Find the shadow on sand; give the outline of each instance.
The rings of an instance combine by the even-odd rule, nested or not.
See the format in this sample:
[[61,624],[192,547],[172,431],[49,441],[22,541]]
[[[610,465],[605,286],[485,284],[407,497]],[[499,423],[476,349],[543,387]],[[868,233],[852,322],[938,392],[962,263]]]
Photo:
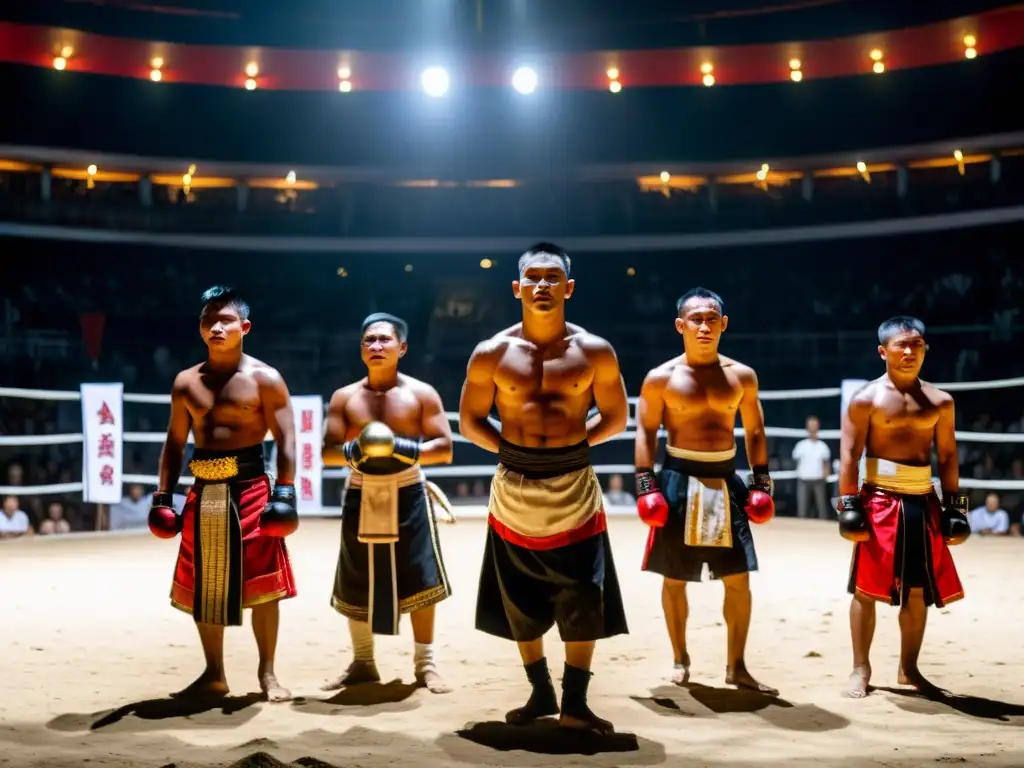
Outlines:
[[1017,704],[970,695],[952,693],[940,689],[924,692],[906,688],[872,687],[876,691],[881,691],[895,696],[894,703],[902,709],[919,714],[941,714],[951,710],[970,717],[1003,722],[1024,728],[1024,705]]
[[304,697],[297,697],[291,704],[296,711],[306,714],[327,715],[343,713],[347,715],[372,715],[384,712],[400,712],[413,710],[419,707],[419,702],[412,700],[412,695],[423,686],[416,683],[406,683],[398,678],[387,683],[367,683],[345,687],[325,699]]
[[[179,698],[174,696],[133,702],[115,709],[83,714],[70,713],[58,716],[47,723],[46,727],[52,730],[68,732],[77,732],[102,729],[119,723],[125,731],[142,731],[156,728],[163,729],[170,727],[202,728],[209,727],[226,728],[235,727],[255,716],[258,711],[253,705],[265,700],[261,693],[252,693],[241,696]],[[167,722],[178,718],[179,723]]]

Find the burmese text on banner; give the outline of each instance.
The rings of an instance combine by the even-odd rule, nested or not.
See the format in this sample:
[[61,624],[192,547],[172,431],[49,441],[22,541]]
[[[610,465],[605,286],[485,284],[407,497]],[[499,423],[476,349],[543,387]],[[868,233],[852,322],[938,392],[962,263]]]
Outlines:
[[80,385],[84,444],[83,449],[83,500],[90,503],[113,504],[120,502],[123,496],[122,478],[123,462],[123,383],[90,383]]
[[296,454],[296,466],[295,481],[297,501],[297,509],[299,513],[319,513],[322,505],[322,431],[324,406],[322,397],[318,395],[311,396],[293,396],[291,399],[295,424]]

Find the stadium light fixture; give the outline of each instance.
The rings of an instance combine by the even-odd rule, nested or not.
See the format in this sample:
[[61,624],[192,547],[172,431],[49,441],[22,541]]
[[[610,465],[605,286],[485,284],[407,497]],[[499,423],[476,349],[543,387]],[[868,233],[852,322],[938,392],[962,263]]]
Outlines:
[[434,66],[423,71],[421,78],[421,84],[426,94],[433,97],[439,97],[444,95],[448,92],[450,85],[450,79],[446,70],[441,67]]
[[521,94],[530,94],[536,89],[538,82],[538,77],[536,72],[532,69],[528,67],[521,67],[514,72],[512,79],[512,84],[515,90]]

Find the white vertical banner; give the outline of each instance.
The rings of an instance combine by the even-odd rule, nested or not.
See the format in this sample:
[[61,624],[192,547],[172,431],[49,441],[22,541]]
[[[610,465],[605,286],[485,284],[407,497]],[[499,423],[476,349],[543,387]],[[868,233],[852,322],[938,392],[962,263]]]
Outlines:
[[295,396],[291,398],[295,428],[296,450],[296,469],[295,482],[298,513],[320,514],[322,504],[322,445],[324,405],[322,397],[318,395],[310,396]]
[[80,385],[80,394],[84,442],[83,449],[83,500],[90,503],[115,504],[123,499],[123,383],[91,383]]

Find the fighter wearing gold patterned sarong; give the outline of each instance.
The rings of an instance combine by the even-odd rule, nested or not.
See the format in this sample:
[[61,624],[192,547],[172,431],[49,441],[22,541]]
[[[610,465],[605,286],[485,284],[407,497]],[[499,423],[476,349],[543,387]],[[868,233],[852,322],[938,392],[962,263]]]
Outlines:
[[[616,356],[608,342],[566,322],[564,302],[573,294],[574,281],[569,279],[570,260],[563,250],[552,244],[538,244],[521,257],[513,292],[522,301],[523,321],[477,346],[470,360],[460,406],[460,430],[472,443],[498,454],[500,463],[491,485],[487,537],[477,602],[476,627],[489,634],[516,641],[533,691],[526,705],[507,713],[506,720],[517,725],[559,713],[561,726],[609,732],[614,727],[591,711],[586,700],[595,641],[628,632],[607,530],[601,491],[590,461],[589,446],[608,440],[625,428],[628,404]],[[566,648],[560,707],[544,655],[543,636],[556,624]],[[501,421],[500,432],[487,418],[495,405]],[[588,411],[594,402],[599,413],[588,421]]]
[[344,496],[341,541],[332,600],[333,608],[348,618],[354,658],[344,674],[324,687],[331,691],[348,685],[380,681],[374,657],[374,634],[397,635],[400,614],[410,614],[415,644],[414,661],[416,680],[436,694],[451,690],[438,673],[434,644],[435,606],[452,594],[441,553],[432,506],[439,501],[444,506],[443,494],[425,480],[421,466],[452,462],[452,432],[439,395],[430,385],[398,372],[398,366],[407,349],[407,323],[394,316],[380,313],[369,316],[362,325],[361,354],[369,375],[333,393],[327,415],[323,453],[325,465],[348,465],[351,469]]
[[[956,444],[953,397],[918,378],[926,352],[924,323],[914,318],[897,316],[879,326],[879,354],[886,364],[886,374],[854,393],[842,418],[838,507],[840,534],[855,543],[849,585],[853,597],[850,612],[854,667],[845,695],[858,699],[868,695],[871,672],[869,656],[876,621],[875,603],[879,601],[900,606],[901,651],[898,681],[931,692],[938,690],[921,675],[918,665],[929,605],[941,607],[964,596],[948,544],[959,544],[969,536],[966,495],[959,493],[959,462]],[[933,444],[936,450],[944,501],[937,498],[932,480],[931,459]],[[858,485],[859,463],[866,447],[867,457],[863,487]]]
[[[727,627],[726,683],[774,695],[778,691],[755,680],[746,668],[744,657],[752,603],[748,574],[758,568],[750,522],[763,523],[773,517],[772,484],[767,465],[767,444],[755,370],[718,354],[719,343],[728,323],[721,297],[711,291],[697,287],[679,298],[675,326],[682,338],[685,352],[648,372],[638,402],[635,450],[638,514],[651,528],[642,569],[663,575],[662,603],[675,661],[671,679],[676,685],[689,681],[690,663],[686,639],[688,611],[687,582],[700,582],[705,563],[713,578],[721,579],[725,593],[723,613]],[[736,477],[734,432],[737,412],[742,420],[747,458],[752,469],[747,487]],[[652,472],[662,425],[668,433],[667,455],[659,481]]]
[[[194,616],[206,659],[206,668],[197,680],[178,695],[224,695],[228,692],[223,659],[223,627],[241,625],[243,608],[252,608],[252,624],[259,652],[258,680],[269,701],[287,700],[291,694],[277,682],[274,666],[279,617],[278,601],[297,594],[284,538],[298,526],[293,482],[295,446],[291,400],[285,383],[277,370],[243,353],[242,339],[250,330],[249,307],[231,288],[215,287],[204,293],[200,329],[208,350],[207,361],[177,374],[172,390],[170,422],[160,461],[159,489],[154,495],[148,523],[154,534],[164,539],[182,535],[171,591],[172,605]],[[183,456],[191,430],[196,446],[189,465],[195,479],[180,517],[173,511],[171,495],[179,480]],[[277,443],[277,476],[273,490],[264,468],[262,445],[268,430]]]

